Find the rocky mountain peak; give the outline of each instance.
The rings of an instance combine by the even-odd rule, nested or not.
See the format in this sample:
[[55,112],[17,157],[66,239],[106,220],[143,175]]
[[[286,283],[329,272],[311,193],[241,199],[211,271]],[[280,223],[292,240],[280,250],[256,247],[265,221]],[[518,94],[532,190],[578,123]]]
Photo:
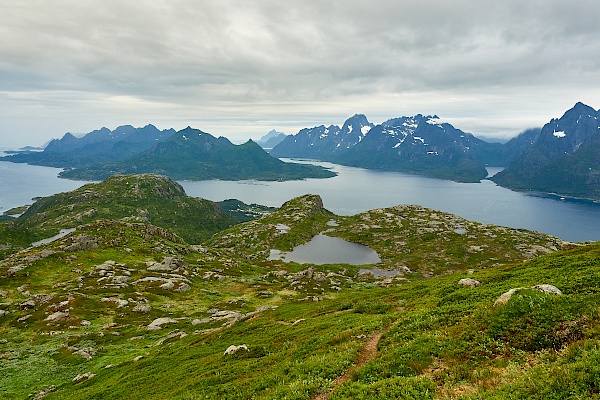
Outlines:
[[367,117],[363,114],[356,114],[348,119],[344,122],[341,133],[346,134],[350,134],[354,133],[364,136],[374,125],[368,121]]

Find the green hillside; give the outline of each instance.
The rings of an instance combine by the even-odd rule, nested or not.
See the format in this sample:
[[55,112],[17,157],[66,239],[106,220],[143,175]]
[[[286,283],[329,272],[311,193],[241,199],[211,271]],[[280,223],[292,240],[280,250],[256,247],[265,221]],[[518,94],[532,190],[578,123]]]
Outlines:
[[249,141],[241,145],[235,145],[225,138],[218,138],[196,129],[186,128],[174,134],[163,142],[157,143],[148,150],[119,162],[99,163],[91,166],[62,171],[58,176],[69,179],[98,180],[116,174],[129,174],[152,173],[166,175],[177,180],[208,180],[212,179],[231,180],[255,179],[262,180],[289,180],[311,178],[330,178],[336,174],[322,167],[284,162],[269,155],[256,143]]
[[[8,399],[214,399],[446,399],[597,398],[600,391],[600,329],[599,318],[600,245],[573,245],[540,233],[479,224],[449,214],[414,206],[398,206],[345,217],[327,212],[318,196],[309,195],[293,199],[263,218],[232,226],[199,245],[192,245],[168,225],[172,220],[143,221],[131,219],[82,221],[76,231],[51,243],[17,252],[0,259],[0,397]],[[346,264],[308,265],[266,259],[270,249],[289,250],[320,232],[368,245],[379,253],[382,263],[360,267]],[[365,269],[375,268],[398,274],[378,277]],[[68,208],[73,198],[54,204]],[[34,208],[28,210],[28,220],[38,215]],[[551,294],[556,286],[563,294]]]
[[60,230],[72,228],[101,219],[105,219],[147,223],[170,229],[189,243],[199,243],[207,239],[213,234],[239,222],[254,218],[268,207],[248,206],[240,202],[234,204],[224,203],[223,207],[218,203],[198,198],[188,197],[180,185],[166,176],[148,175],[121,175],[113,176],[101,183],[85,185],[76,190],[38,199],[21,217],[0,224],[0,245],[5,245],[0,254],[24,247],[34,242],[58,234]]

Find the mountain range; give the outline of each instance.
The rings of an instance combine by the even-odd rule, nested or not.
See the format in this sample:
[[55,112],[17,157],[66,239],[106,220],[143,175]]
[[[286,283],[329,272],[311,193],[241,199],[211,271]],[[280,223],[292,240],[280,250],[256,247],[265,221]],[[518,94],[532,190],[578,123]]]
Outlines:
[[123,126],[111,131],[105,128],[91,132],[80,138],[68,133],[61,138],[51,141],[43,152],[22,152],[4,157],[1,160],[64,168],[59,176],[64,178],[86,180],[101,180],[115,174],[156,173],[167,175],[175,179],[203,180],[210,179],[237,180],[249,179],[268,180],[283,180],[313,178],[325,178],[336,176],[333,172],[321,167],[283,162],[271,156],[255,143],[251,141],[241,145],[235,145],[223,137],[217,138],[205,132],[190,127],[176,132],[172,129],[160,131],[151,124],[143,128],[134,128],[130,126]]
[[164,141],[175,133],[174,128],[160,131],[153,125],[148,125],[142,128],[135,128],[130,125],[118,126],[113,132],[107,128],[103,128],[88,133],[81,137],[77,137],[71,133],[67,133],[60,139],[53,139],[47,144],[42,152],[20,152],[3,158],[8,161],[63,168],[75,168],[89,166],[98,163],[120,161],[151,148],[154,144]]
[[288,135],[272,130],[259,141],[265,149],[274,145],[268,155],[255,141],[236,146],[224,137],[219,138],[190,127],[177,132],[172,129],[160,131],[152,125],[140,128],[124,125],[112,131],[104,127],[79,138],[67,133],[63,138],[51,141],[42,152],[27,151],[5,156],[2,160],[66,168],[59,176],[72,179],[101,180],[113,174],[154,173],[165,174],[177,179],[222,179],[233,180],[246,179],[279,180],[332,177],[334,173],[321,167],[280,162],[276,157],[317,159],[357,167],[415,173],[431,177],[466,182],[477,182],[487,177],[487,166],[506,168],[491,179],[498,184],[514,190],[545,192],[565,196],[600,200],[600,112],[582,103],[578,103],[558,119],[553,119],[541,128],[528,129],[506,143],[489,143],[440,120],[437,116],[414,115],[390,119],[378,125],[369,122],[365,115],[357,114],[346,120],[342,126],[332,125],[301,129],[296,135]]
[[355,115],[347,120],[341,129],[335,125],[302,129],[297,134],[288,136],[269,153],[278,157],[310,158],[358,167],[415,173],[427,176],[464,182],[477,182],[487,176],[486,166],[505,167],[503,171],[492,178],[496,183],[511,189],[555,193],[560,195],[600,200],[600,112],[582,103],[578,103],[559,119],[553,119],[541,128],[528,129],[504,144],[486,142],[443,122],[436,116],[419,115],[391,119],[373,127],[364,115]]
[[260,146],[265,149],[271,149],[284,140],[287,136],[285,133],[274,130],[271,130],[265,135],[259,139],[256,143]]
[[390,119],[375,127],[363,114],[357,114],[345,121],[341,129],[335,125],[303,129],[295,135],[286,138],[270,152],[273,156],[313,158],[358,167],[417,173],[438,178],[469,182],[476,182],[488,175],[484,165],[500,163],[504,157],[501,144],[495,143],[488,143],[439,120],[438,116],[426,116],[420,115]]

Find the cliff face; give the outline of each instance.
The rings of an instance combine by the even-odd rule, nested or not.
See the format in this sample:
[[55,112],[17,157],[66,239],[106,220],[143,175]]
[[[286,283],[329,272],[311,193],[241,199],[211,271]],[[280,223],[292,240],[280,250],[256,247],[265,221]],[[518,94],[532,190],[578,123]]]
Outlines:
[[270,154],[277,157],[294,157],[311,158],[331,161],[335,159],[337,155],[341,154],[361,142],[373,126],[363,114],[357,114],[345,121],[341,128],[336,125],[331,125],[327,127],[323,125],[312,128],[301,129],[296,135],[291,135],[287,137],[280,143],[271,150]]
[[[554,119],[547,123],[515,157],[505,170],[493,177],[494,181],[500,185],[519,190],[531,190],[555,193],[563,195],[600,200],[600,113],[593,109],[581,103],[577,103],[573,108],[569,110],[559,119]],[[513,141],[523,141],[521,137]]]

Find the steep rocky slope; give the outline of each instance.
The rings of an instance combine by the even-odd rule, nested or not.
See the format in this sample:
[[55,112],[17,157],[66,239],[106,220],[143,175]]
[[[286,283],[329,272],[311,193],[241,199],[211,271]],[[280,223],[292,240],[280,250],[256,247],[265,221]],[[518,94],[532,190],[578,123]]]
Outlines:
[[[526,144],[505,170],[493,177],[494,181],[500,185],[519,190],[530,190],[554,193],[565,196],[581,197],[591,199],[600,200],[600,128],[599,113],[592,108],[581,103],[577,103],[574,107],[566,112],[561,118],[552,120],[543,127],[539,133],[526,140]],[[514,142],[523,141],[522,137],[517,137]]]

